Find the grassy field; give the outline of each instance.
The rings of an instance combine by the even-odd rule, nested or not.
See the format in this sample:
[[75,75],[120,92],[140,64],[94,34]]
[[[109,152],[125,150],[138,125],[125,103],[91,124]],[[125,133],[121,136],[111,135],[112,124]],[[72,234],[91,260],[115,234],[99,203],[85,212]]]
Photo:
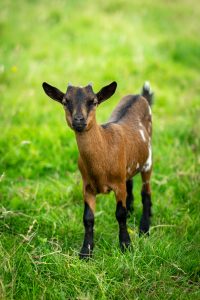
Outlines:
[[[0,6],[0,144],[0,299],[169,299],[200,299],[199,281],[200,269],[200,183],[200,47],[199,30],[200,4],[194,0],[158,1],[132,0],[72,1],[2,0]],[[94,258],[89,262],[80,261],[77,255],[83,240],[81,180],[77,167],[78,153],[74,135],[66,125],[63,110],[59,104],[48,99],[42,90],[41,84],[44,80],[65,91],[68,80],[76,85],[85,85],[92,80],[95,91],[114,80],[119,83],[115,96],[98,108],[98,122],[105,122],[121,96],[139,92],[144,81],[150,81],[156,96],[153,109],[154,133],[153,141],[154,171],[152,180],[153,200],[153,216],[150,238],[138,238],[138,226],[142,208],[140,196],[141,181],[139,175],[135,179],[135,211],[128,222],[132,243],[132,250],[122,254],[118,246],[118,225],[115,219],[115,195],[97,196]]]

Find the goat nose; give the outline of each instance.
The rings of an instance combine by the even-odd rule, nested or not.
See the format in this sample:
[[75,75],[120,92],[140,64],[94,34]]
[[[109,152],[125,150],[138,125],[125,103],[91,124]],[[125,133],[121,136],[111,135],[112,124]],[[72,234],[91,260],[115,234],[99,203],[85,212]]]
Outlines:
[[84,119],[85,118],[81,115],[75,115],[74,117],[74,121],[79,122],[83,121]]

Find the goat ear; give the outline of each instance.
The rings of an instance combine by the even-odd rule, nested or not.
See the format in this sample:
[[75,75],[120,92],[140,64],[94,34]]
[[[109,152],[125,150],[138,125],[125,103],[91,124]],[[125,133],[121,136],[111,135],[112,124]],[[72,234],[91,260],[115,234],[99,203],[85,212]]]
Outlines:
[[117,83],[115,81],[110,84],[104,87],[96,94],[98,101],[98,103],[100,103],[106,100],[112,96],[114,94],[117,87]]
[[52,86],[45,82],[44,81],[42,85],[45,92],[48,96],[54,100],[55,100],[61,103],[63,99],[64,95],[65,94],[58,89]]

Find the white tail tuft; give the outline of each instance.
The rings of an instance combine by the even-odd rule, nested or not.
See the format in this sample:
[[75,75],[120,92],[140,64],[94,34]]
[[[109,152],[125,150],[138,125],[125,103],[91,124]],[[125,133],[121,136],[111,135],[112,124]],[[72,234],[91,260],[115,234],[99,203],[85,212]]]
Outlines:
[[151,89],[151,87],[149,81],[145,81],[145,82],[142,89],[141,95],[144,97],[145,97],[149,104],[151,106],[153,102],[153,93]]
[[149,81],[145,81],[143,88],[144,90],[149,92],[150,93],[151,93],[151,89],[150,82]]

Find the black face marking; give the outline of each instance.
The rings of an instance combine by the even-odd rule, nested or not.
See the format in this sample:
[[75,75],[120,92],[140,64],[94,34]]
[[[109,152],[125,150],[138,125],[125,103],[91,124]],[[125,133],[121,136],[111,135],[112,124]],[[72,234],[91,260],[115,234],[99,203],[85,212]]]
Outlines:
[[88,86],[83,88],[70,86],[67,90],[65,98],[71,101],[72,101],[73,105],[76,110],[81,110],[82,105],[83,106],[88,107],[88,106],[92,106],[96,103],[94,103],[95,95],[93,91],[91,86]]
[[92,89],[92,86],[89,85],[85,87],[76,87],[69,85],[66,92],[64,104],[66,108],[70,113],[72,118],[72,126],[75,131],[80,132],[84,131],[87,125],[87,119],[90,112],[94,107],[95,105],[95,98],[96,96]]
[[116,214],[116,218],[119,224],[119,239],[121,250],[124,251],[130,244],[130,237],[128,232],[127,229],[126,221],[127,217],[127,212],[126,208],[122,206],[122,202],[120,200],[118,203],[117,201]]
[[71,100],[66,100],[64,106],[67,108],[71,115],[72,115],[73,109],[73,104]]
[[80,252],[80,258],[83,259],[88,258],[92,256],[92,251],[94,246],[93,239],[93,235],[94,219],[94,215],[91,209],[87,203],[85,201],[85,206],[84,210],[83,221],[85,229],[85,233],[84,240],[82,248]]
[[87,113],[89,113],[96,105],[95,101],[93,98],[92,100],[88,100],[86,104],[87,108]]
[[132,105],[133,105],[139,100],[140,96],[141,95],[134,95],[125,103],[124,104],[117,113],[115,117],[115,120],[112,122],[117,122],[123,118],[126,114],[130,107],[132,107]]

